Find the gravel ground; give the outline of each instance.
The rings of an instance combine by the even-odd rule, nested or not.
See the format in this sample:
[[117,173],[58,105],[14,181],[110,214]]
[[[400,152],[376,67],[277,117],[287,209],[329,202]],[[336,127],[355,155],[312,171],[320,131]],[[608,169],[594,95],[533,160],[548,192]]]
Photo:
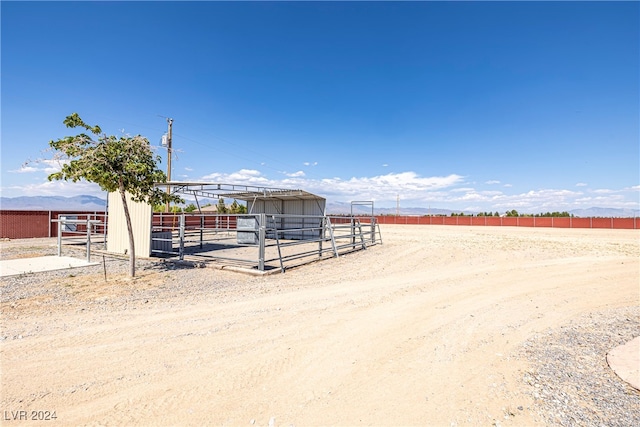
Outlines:
[[[159,260],[136,260],[136,277],[133,281],[128,278],[129,266],[128,259],[109,256],[104,256],[104,262],[101,254],[91,256],[101,264],[92,266],[12,276],[0,279],[0,304],[14,304],[23,300],[39,300],[40,310],[50,307],[52,311],[60,309],[74,309],[100,308],[105,310],[111,307],[122,308],[133,307],[152,302],[157,305],[182,306],[194,303],[213,295],[224,300],[227,289],[243,284],[247,285],[259,282],[261,278],[230,272],[217,271],[213,275],[211,268],[200,268],[200,264],[187,262],[175,262]],[[78,297],[75,288],[82,282],[81,278],[86,277],[103,284],[105,269],[108,281],[105,285],[104,298],[94,294],[87,298]],[[65,249],[67,256],[84,257],[84,250]],[[55,255],[55,248],[49,254],[45,249],[37,256]],[[110,292],[105,286],[110,286],[118,291]],[[178,281],[175,273],[179,269],[180,275]]]
[[524,343],[522,354],[531,362],[531,367],[524,377],[524,381],[537,403],[537,412],[547,425],[560,426],[640,426],[640,392],[621,380],[608,365],[606,359],[607,352],[639,335],[640,331],[640,307],[635,306],[587,314],[561,327],[536,335]]

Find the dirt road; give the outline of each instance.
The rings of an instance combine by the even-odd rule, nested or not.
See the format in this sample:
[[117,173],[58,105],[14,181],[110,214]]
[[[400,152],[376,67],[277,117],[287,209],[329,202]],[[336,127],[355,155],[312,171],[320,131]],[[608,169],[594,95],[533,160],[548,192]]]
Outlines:
[[[133,283],[115,277],[103,284],[99,274],[59,279],[45,285],[53,292],[66,291],[63,302],[24,299],[2,303],[2,425],[476,425],[541,425],[522,381],[530,362],[517,355],[526,339],[594,311],[639,305],[640,250],[638,230],[610,230],[382,225],[383,244],[351,255],[298,268],[284,274],[257,278],[207,268],[190,271],[143,271]],[[18,411],[55,411],[56,420],[49,423],[6,420]],[[134,293],[136,287],[145,289],[150,297],[123,300],[123,294]]]

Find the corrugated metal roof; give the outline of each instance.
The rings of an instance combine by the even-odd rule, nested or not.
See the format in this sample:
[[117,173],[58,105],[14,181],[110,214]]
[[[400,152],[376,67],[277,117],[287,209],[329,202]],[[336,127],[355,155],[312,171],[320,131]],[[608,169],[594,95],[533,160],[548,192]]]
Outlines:
[[218,198],[233,198],[245,201],[264,200],[325,200],[324,198],[302,190],[296,189],[286,189],[234,184],[191,182],[173,182],[155,184],[158,187],[171,187],[171,193],[186,194],[190,194],[201,197]]
[[272,199],[281,200],[324,200],[324,198],[302,190],[279,190],[277,191],[270,191],[262,193],[260,192],[247,192],[224,194],[222,196],[246,201],[261,200],[274,200]]

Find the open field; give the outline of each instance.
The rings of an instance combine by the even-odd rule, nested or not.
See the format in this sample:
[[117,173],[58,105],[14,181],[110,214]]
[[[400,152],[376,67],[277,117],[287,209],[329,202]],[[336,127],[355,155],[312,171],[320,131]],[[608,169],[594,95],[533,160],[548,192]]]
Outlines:
[[[176,268],[166,263],[140,262],[136,280],[126,280],[126,261],[113,261],[105,282],[102,266],[2,279],[2,326],[0,350],[2,374],[2,425],[43,425],[41,421],[8,421],[16,411],[55,411],[57,419],[45,425],[528,425],[638,425],[640,421],[640,393],[619,380],[606,366],[606,351],[637,336],[640,325],[640,230],[381,225],[383,244],[346,256],[263,277],[248,276],[210,268]],[[52,250],[17,241],[24,256]],[[10,253],[13,242],[3,242],[3,252]]]

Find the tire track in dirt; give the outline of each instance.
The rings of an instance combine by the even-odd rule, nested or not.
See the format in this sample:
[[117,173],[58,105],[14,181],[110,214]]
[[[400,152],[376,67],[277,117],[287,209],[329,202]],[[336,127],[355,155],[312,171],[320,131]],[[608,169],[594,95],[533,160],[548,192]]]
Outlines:
[[[289,271],[285,275],[246,280],[245,286],[227,288],[194,304],[172,297],[170,304],[155,308],[115,309],[108,313],[56,313],[58,325],[40,328],[24,338],[3,342],[0,350],[3,366],[3,407],[55,408],[66,425],[197,425],[208,424],[231,425],[267,425],[273,416],[276,425],[337,424],[425,425],[430,424],[486,425],[498,421],[518,425],[535,423],[531,398],[521,393],[519,380],[526,364],[512,354],[529,336],[598,308],[637,304],[638,248],[626,234],[594,233],[576,242],[562,234],[535,231],[513,234],[503,231],[403,227],[389,228],[384,244],[362,252]],[[52,317],[34,315],[8,322],[11,329],[46,321]],[[37,372],[39,377],[25,378],[23,372]],[[217,274],[204,268],[201,274]]]

